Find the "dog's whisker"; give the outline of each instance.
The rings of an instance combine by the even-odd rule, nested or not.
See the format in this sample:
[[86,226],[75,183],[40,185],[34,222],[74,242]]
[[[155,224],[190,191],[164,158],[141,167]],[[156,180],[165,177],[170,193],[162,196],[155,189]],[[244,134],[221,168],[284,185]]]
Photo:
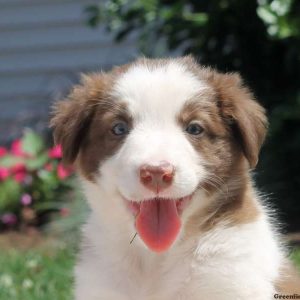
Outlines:
[[[221,178],[216,175],[210,175],[206,177],[205,180],[206,183],[209,184],[215,188],[222,194],[226,195],[226,197],[228,197],[229,191],[227,184]],[[225,191],[224,189],[225,187]]]

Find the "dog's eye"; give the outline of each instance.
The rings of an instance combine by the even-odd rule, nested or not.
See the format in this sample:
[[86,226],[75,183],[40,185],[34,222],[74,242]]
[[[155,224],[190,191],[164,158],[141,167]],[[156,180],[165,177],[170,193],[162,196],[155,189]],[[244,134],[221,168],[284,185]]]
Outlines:
[[129,132],[129,128],[128,125],[124,122],[120,122],[116,124],[115,124],[112,129],[113,134],[119,136],[121,136],[127,134]]
[[186,131],[188,134],[195,135],[200,135],[203,131],[204,129],[203,128],[200,124],[196,123],[190,123],[186,129]]

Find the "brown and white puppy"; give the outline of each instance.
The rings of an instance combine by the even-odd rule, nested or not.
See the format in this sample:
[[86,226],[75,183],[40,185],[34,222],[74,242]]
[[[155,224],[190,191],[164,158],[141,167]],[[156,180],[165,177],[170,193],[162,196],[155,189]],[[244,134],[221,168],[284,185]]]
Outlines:
[[141,59],[107,73],[95,74],[83,77],[82,83],[74,88],[67,100],[57,104],[52,124],[56,141],[62,144],[65,161],[76,165],[91,211],[84,229],[81,254],[76,269],[76,287],[75,292],[77,300],[113,300],[118,299],[143,300],[205,299],[218,300],[248,299],[263,300],[272,299],[280,278],[280,271],[284,265],[285,256],[270,225],[269,218],[252,183],[249,170],[254,168],[257,162],[260,148],[265,138],[267,122],[264,110],[254,99],[237,74],[221,74],[208,68],[201,67],[190,56],[186,58],[159,60]]

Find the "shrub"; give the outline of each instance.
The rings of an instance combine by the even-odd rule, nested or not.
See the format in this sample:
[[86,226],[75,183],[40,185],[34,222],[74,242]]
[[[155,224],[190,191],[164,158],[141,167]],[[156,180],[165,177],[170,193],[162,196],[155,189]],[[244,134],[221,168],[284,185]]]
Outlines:
[[26,130],[22,138],[14,141],[9,149],[0,146],[0,230],[11,228],[25,229],[31,226],[38,226],[43,224],[49,220],[51,212],[58,212],[63,216],[69,214],[63,202],[59,201],[62,195],[66,193],[72,187],[72,171],[71,167],[65,167],[61,161],[62,153],[60,145],[57,145],[48,149],[42,137],[30,130]]

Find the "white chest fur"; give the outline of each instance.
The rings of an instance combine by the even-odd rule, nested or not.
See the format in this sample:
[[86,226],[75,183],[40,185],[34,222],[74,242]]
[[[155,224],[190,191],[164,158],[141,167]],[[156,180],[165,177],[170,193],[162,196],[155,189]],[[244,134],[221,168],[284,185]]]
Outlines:
[[122,229],[118,240],[115,235],[109,237],[101,230],[101,226],[95,224],[92,217],[85,228],[85,243],[77,269],[76,288],[76,300],[90,299],[95,300],[109,299],[114,300],[152,300],[195,299],[228,300],[237,299],[254,299],[263,300],[272,299],[274,292],[273,283],[278,275],[278,271],[282,258],[274,237],[265,218],[262,217],[254,223],[232,227],[219,225],[214,230],[201,234],[197,237],[178,244],[166,253],[159,255],[151,252],[141,246],[138,236],[132,245],[120,237],[122,233]]

